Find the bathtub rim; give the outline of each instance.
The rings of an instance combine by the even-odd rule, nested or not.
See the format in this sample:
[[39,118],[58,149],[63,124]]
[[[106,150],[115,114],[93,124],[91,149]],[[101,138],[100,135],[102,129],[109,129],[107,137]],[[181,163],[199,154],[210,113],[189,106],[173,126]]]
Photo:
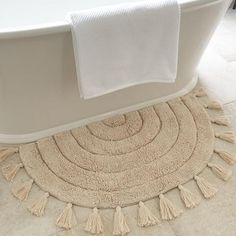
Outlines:
[[[60,21],[52,23],[42,24],[33,25],[24,27],[6,28],[0,30],[0,39],[9,39],[25,37],[31,37],[43,35],[61,33],[70,32],[70,27],[69,23],[64,20],[65,21]],[[226,1],[227,0],[181,0],[185,2],[182,2],[180,0],[181,14],[185,12],[193,11],[202,8],[206,7]]]
[[172,94],[162,97],[143,102],[133,105],[116,110],[101,114],[88,118],[87,118],[66,124],[57,126],[43,130],[30,133],[22,134],[0,134],[0,144],[15,144],[28,143],[36,141],[42,138],[50,136],[55,134],[61,132],[68,130],[94,122],[105,119],[114,115],[118,114],[122,114],[144,108],[145,107],[153,105],[158,103],[165,102],[172,99],[183,96],[193,90],[196,85],[198,81],[198,74],[196,73],[192,78],[183,88],[176,92]]

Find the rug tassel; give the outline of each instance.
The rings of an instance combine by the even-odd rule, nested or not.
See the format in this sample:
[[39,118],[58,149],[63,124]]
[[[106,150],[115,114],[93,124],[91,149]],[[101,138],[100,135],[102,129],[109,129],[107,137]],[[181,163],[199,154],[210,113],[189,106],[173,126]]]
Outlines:
[[234,165],[236,162],[236,153],[231,153],[221,150],[219,150],[215,149],[214,152],[218,154],[224,161],[231,165]]
[[160,223],[159,219],[148,209],[142,201],[139,202],[138,217],[138,225],[142,227],[146,227],[155,225]]
[[49,193],[47,192],[42,195],[44,196],[42,196],[33,203],[32,206],[28,207],[28,210],[34,215],[39,217],[44,215],[45,209],[48,201],[49,195]]
[[207,94],[204,88],[200,87],[202,88],[199,88],[194,91],[194,95],[197,97],[200,97],[207,96]]
[[206,199],[212,198],[217,192],[218,190],[210,183],[203,178],[201,177],[195,176],[194,179],[195,179],[197,184],[203,195]]
[[210,167],[215,174],[219,177],[225,181],[227,181],[232,175],[232,171],[223,167],[223,166],[217,164],[209,163],[208,162],[208,167]]
[[200,198],[198,197],[189,190],[181,185],[178,186],[178,187],[180,191],[180,195],[182,200],[183,200],[184,203],[187,208],[193,208],[197,206],[200,202]]
[[21,201],[23,201],[27,200],[29,194],[32,187],[33,181],[31,178],[30,180],[26,181],[21,185],[19,186],[13,187],[12,192],[13,195]]
[[210,101],[209,103],[205,105],[205,108],[214,110],[218,110],[222,109],[222,108],[221,104],[216,101]]
[[92,213],[89,216],[85,227],[84,230],[90,233],[94,234],[98,234],[103,233],[104,228],[101,218],[101,216],[100,216],[97,208],[94,208]]
[[18,148],[12,147],[7,148],[9,147],[2,147],[4,148],[0,148],[0,163],[10,156],[11,156],[16,153],[18,152]]
[[225,126],[229,126],[230,124],[230,119],[229,121],[228,117],[222,116],[218,117],[216,119],[212,119],[211,122],[215,124]]
[[116,211],[114,215],[114,222],[113,235],[117,235],[122,236],[127,234],[131,231],[130,230],[126,222],[125,217],[122,211],[120,206],[117,206],[116,209]]
[[221,133],[217,133],[216,132],[215,137],[231,143],[235,143],[236,142],[236,138],[234,133],[231,131],[226,131],[228,132]]
[[65,208],[64,208],[62,212],[59,216],[56,222],[56,225],[61,228],[67,229],[71,229],[72,225],[72,219],[73,215],[72,204],[70,203],[69,202]]
[[5,166],[2,167],[2,171],[3,175],[6,179],[8,181],[12,181],[16,175],[19,170],[19,169],[23,167],[23,164],[21,163],[17,163],[19,164],[12,164]]
[[171,201],[162,194],[159,195],[160,201],[160,206],[161,216],[163,220],[170,220],[179,216],[182,212],[182,210],[177,208],[178,207],[175,207]]

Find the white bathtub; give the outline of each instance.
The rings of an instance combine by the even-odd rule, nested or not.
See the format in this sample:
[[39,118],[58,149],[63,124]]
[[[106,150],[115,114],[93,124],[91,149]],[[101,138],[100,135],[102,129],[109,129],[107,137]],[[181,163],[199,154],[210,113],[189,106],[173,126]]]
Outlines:
[[136,86],[93,99],[87,100],[81,100],[77,85],[70,29],[64,19],[68,11],[93,7],[98,5],[115,4],[124,0],[85,0],[81,1],[75,0],[60,0],[55,1],[41,0],[34,1],[28,0],[9,0],[1,3],[0,38],[0,143],[19,143],[32,141],[55,133],[60,131],[81,125],[119,113],[130,111],[151,104],[163,101],[186,93],[194,87],[197,81],[196,68],[204,50],[215,29],[226,10],[232,0],[179,0],[182,10],[179,49],[178,74],[176,82],[172,84],[155,83]]

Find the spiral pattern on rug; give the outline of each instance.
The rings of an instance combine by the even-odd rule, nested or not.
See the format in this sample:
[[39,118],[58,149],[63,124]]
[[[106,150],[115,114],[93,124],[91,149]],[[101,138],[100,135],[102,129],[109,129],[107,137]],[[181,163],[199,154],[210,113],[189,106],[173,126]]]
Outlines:
[[214,136],[210,118],[204,108],[192,94],[155,105],[122,115],[117,116],[68,131],[63,132],[20,147],[20,156],[26,170],[30,177],[45,191],[63,201],[77,205],[87,207],[111,208],[130,205],[153,198],[188,181],[201,172],[207,165],[213,152]]

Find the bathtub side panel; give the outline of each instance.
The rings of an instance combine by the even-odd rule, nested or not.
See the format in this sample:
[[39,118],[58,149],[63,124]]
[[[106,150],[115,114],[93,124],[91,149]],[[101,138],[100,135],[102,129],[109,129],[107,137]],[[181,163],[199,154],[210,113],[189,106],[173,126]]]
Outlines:
[[224,0],[212,5],[190,9],[182,12],[179,47],[178,74],[176,82],[172,84],[155,83],[136,86],[118,91],[95,99],[84,100],[80,99],[77,83],[74,61],[72,42],[70,32],[64,32],[32,37],[23,37],[11,39],[0,39],[0,138],[0,142],[11,142],[12,139],[18,142],[31,141],[44,136],[65,129],[61,127],[71,128],[76,121],[76,125],[102,118],[104,114],[111,115],[117,111],[127,111],[139,108],[139,104],[146,105],[151,101],[160,101],[172,95],[180,95],[178,92],[182,91],[184,93],[188,92],[194,84],[193,78],[196,73],[197,65],[208,42],[220,20],[224,14],[230,1]]

